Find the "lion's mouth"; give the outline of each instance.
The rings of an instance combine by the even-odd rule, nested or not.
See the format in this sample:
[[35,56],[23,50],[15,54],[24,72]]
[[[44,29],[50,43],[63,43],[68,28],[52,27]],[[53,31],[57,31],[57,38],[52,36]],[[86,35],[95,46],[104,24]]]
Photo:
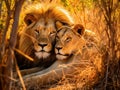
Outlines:
[[70,56],[70,54],[65,54],[57,53],[57,55],[68,56]]
[[57,53],[56,56],[56,58],[60,60],[64,60],[70,57],[72,55],[70,54],[65,54]]
[[38,51],[41,52],[47,52],[44,50],[40,50],[42,51]]
[[35,52],[36,57],[39,59],[44,59],[49,57],[50,56],[50,52],[47,52],[43,50],[42,50],[38,52]]

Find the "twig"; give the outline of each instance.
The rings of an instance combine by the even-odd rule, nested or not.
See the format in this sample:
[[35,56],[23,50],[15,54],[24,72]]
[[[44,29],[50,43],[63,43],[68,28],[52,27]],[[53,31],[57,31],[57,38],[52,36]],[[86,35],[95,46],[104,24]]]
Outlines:
[[18,66],[16,60],[15,61],[16,70],[20,79],[21,83],[23,87],[23,90],[27,90],[26,89],[22,76]]
[[15,48],[14,50],[18,53],[26,58],[31,61],[34,61],[34,59],[29,56],[25,54],[21,51],[20,50]]

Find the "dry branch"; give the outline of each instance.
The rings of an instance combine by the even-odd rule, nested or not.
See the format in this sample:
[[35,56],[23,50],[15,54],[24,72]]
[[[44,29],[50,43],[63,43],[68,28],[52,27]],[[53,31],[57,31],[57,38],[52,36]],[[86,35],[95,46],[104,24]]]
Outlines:
[[[4,76],[11,77],[12,79],[13,75],[13,67],[15,58],[13,57],[15,57],[14,54],[14,50],[13,50],[15,46],[16,42],[16,40],[17,34],[16,36],[18,24],[20,12],[22,5],[24,1],[25,0],[21,0],[17,1],[15,0],[15,6],[12,10],[11,7],[11,4],[6,0],[5,1],[5,3],[8,11],[7,14],[8,12],[8,17],[6,23],[5,29],[3,35],[4,33],[2,40],[1,50],[2,49],[6,49],[4,50],[5,52],[5,53],[3,52],[2,62],[7,66],[5,67],[3,67],[2,69],[2,73]],[[13,18],[12,30],[11,31],[10,40],[8,42],[8,46],[7,48],[3,48],[6,46],[4,44],[6,40],[5,36],[6,38],[6,33],[9,27],[11,16],[13,14],[14,17]],[[2,90],[11,90],[12,86],[12,80],[4,77],[2,77]],[[2,53],[1,51],[1,55],[2,57]],[[12,11],[14,12],[12,13],[11,11]],[[5,60],[4,58],[5,56]]]

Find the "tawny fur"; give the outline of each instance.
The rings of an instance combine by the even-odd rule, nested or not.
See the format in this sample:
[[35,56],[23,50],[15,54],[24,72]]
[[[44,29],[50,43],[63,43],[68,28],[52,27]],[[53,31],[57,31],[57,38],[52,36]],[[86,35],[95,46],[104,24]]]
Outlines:
[[[40,66],[40,63],[49,61],[51,63],[53,61],[55,61],[50,57],[54,57],[53,54],[54,50],[53,49],[54,43],[55,41],[56,27],[55,23],[58,21],[64,24],[64,25],[71,26],[74,22],[72,18],[68,12],[65,9],[54,4],[36,4],[28,7],[28,9],[26,9],[25,14],[26,14],[24,20],[26,24],[26,28],[19,33],[19,39],[17,45],[19,46],[15,48],[17,48],[24,53],[29,56],[33,58],[34,60],[34,62],[26,63],[30,61],[25,61],[24,65],[25,64],[26,64],[30,66]],[[46,45],[43,49],[40,45],[42,44]],[[23,58],[20,62],[24,62]]]

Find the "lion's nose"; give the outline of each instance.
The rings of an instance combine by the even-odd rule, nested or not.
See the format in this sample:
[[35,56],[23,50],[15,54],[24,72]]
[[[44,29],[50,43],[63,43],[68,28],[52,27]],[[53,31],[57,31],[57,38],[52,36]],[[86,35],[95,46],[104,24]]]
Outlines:
[[39,43],[38,45],[42,47],[42,48],[46,46],[47,46],[47,44],[43,44]]
[[57,47],[56,48],[58,51],[63,48],[61,47]]

